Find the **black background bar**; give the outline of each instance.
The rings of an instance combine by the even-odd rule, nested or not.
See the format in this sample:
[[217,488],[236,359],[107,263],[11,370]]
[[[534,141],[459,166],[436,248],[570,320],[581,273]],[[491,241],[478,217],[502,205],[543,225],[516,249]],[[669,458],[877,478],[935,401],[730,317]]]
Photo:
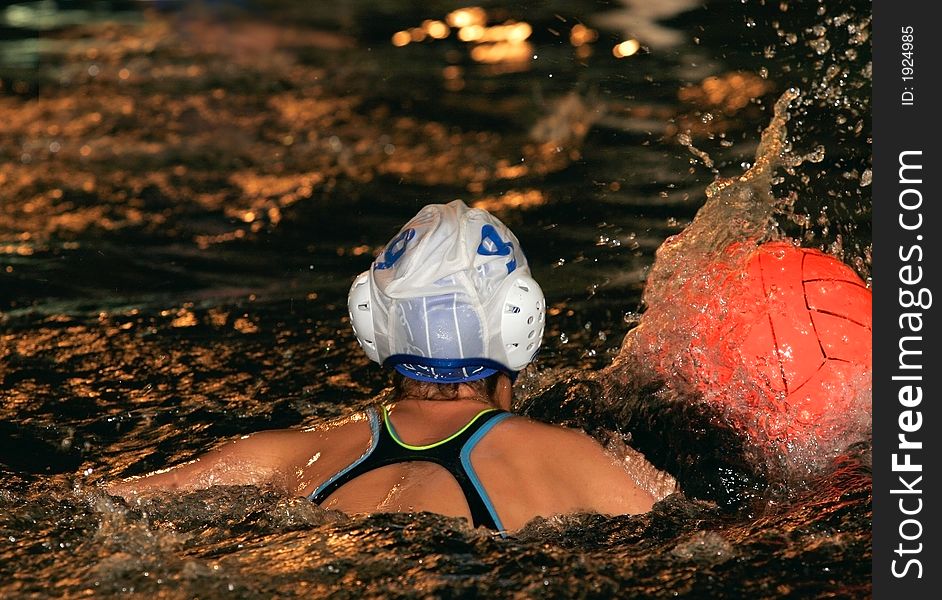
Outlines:
[[[942,116],[938,80],[942,73],[942,27],[933,15],[938,13],[937,2],[874,0],[873,5],[873,177],[874,383],[873,406],[873,564],[874,598],[900,599],[942,598],[942,565],[939,548],[942,543],[939,527],[942,500],[930,490],[939,489],[942,418],[939,409],[942,371],[936,302],[942,302],[942,295],[936,295],[942,264],[939,240],[942,236],[942,218],[935,206],[941,201],[942,167],[938,124]],[[931,308],[902,306],[911,300],[904,292],[919,293],[923,288],[933,295]],[[907,453],[912,464],[922,465],[922,471],[893,471],[894,453],[898,463],[905,463]],[[922,401],[915,405],[915,388],[900,401],[900,390],[908,384],[922,389]],[[921,182],[900,183],[900,154],[909,151],[903,162],[923,167],[904,169],[902,178]],[[909,336],[902,344],[906,350],[923,352],[904,355],[909,368],[900,368],[900,339]],[[922,449],[900,449],[900,434],[905,433],[907,442],[922,442]],[[922,331],[909,330],[919,322],[914,318],[900,318],[905,313],[921,313]],[[893,379],[899,376],[922,376],[921,381]],[[907,27],[912,27],[912,48],[907,47]],[[918,430],[907,432],[918,424],[917,411],[922,420]],[[919,273],[922,268],[922,280],[911,283]],[[928,304],[928,294],[922,292],[923,304]],[[917,491],[905,493],[907,485]]]

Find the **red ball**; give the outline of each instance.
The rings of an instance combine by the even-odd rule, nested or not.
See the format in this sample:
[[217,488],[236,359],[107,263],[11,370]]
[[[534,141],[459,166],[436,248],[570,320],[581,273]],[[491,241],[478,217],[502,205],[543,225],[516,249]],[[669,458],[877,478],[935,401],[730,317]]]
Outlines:
[[[850,267],[827,254],[782,243],[767,243],[755,249],[740,268],[727,273],[708,291],[711,295],[694,319],[691,347],[696,385],[713,402],[725,404],[735,413],[755,419],[749,426],[765,428],[765,434],[773,438],[832,434],[848,411],[860,411],[872,384],[872,293]],[[686,293],[704,292],[688,286]],[[854,415],[854,422],[861,422],[861,415]],[[686,298],[693,305],[697,298]]]

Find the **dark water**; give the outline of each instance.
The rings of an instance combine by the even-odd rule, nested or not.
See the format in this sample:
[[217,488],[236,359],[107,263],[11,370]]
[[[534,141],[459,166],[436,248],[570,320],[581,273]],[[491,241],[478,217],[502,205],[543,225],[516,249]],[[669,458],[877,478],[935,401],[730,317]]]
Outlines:
[[[705,427],[695,414],[675,416],[669,437],[657,428],[660,397],[653,388],[614,398],[587,374],[610,364],[640,312],[644,279],[662,242],[690,222],[715,176],[737,176],[750,166],[776,97],[793,85],[803,92],[790,110],[789,138],[795,152],[820,156],[776,173],[777,221],[784,232],[840,257],[867,277],[870,263],[869,3],[663,2],[629,11],[621,3],[551,2],[534,6],[486,3],[487,24],[527,23],[530,37],[500,46],[431,37],[438,25],[425,24],[425,39],[396,47],[393,35],[444,17],[461,4],[395,2],[270,3],[30,3],[4,9],[0,61],[0,597],[148,594],[163,597],[265,596],[362,597],[862,597],[870,595],[870,440],[853,440],[845,451],[770,474],[726,429]],[[191,458],[224,438],[269,428],[312,424],[365,407],[387,384],[386,375],[361,355],[347,324],[344,294],[384,241],[423,204],[458,198],[492,210],[515,229],[550,305],[545,351],[521,379],[518,406],[536,419],[582,427],[606,443],[626,438],[659,467],[674,471],[683,490],[638,517],[575,516],[536,522],[506,541],[435,515],[381,515],[353,519],[255,488],[217,489],[130,505],[101,493],[96,484]],[[637,36],[638,52],[616,59],[611,48]],[[523,29],[507,29],[495,35],[523,37]]]

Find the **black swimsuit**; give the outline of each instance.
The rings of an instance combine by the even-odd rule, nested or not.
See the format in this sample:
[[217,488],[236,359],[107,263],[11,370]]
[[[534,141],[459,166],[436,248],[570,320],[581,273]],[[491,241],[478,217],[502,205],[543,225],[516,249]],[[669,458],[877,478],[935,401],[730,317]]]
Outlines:
[[409,462],[430,462],[443,466],[456,480],[464,493],[475,526],[485,526],[501,532],[504,528],[483,486],[477,476],[470,461],[470,454],[477,443],[498,423],[512,415],[508,412],[495,409],[482,411],[456,433],[441,441],[425,446],[411,446],[401,441],[389,419],[385,407],[381,407],[382,417],[377,414],[378,410],[374,407],[368,410],[372,434],[370,448],[355,461],[322,483],[308,498],[319,505],[335,491],[349,481],[365,473],[387,465]]

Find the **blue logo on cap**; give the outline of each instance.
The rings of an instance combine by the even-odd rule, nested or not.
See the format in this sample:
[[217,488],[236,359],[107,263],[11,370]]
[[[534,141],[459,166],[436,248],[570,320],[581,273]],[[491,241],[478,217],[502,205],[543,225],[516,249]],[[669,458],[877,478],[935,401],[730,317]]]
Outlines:
[[[489,224],[482,226],[482,239],[477,250],[478,254],[485,256],[513,256],[513,244],[509,242],[505,242],[499,235],[494,227]],[[517,264],[515,258],[511,258],[507,265],[508,274],[512,273],[516,268]]]
[[375,262],[374,268],[378,270],[390,269],[401,257],[404,253],[408,243],[415,235],[415,231],[412,227],[399,233],[387,246],[382,256],[384,260]]

